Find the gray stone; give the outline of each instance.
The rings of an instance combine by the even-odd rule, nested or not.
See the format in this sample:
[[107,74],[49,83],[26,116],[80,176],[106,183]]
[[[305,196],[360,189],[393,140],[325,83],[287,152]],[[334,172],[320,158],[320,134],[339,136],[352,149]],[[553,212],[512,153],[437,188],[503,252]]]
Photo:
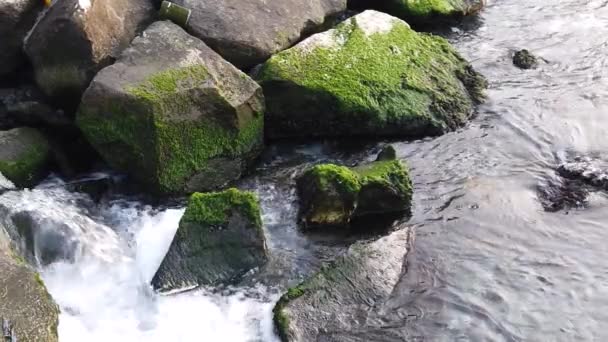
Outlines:
[[145,25],[154,18],[154,9],[151,1],[147,0],[61,0],[54,3],[42,19],[38,22],[25,42],[25,51],[32,63],[35,73],[36,82],[45,94],[55,99],[63,105],[72,109],[76,107],[82,94],[95,74],[101,69],[111,63]]
[[200,40],[187,34],[182,28],[168,21],[154,23],[126,49],[117,62],[99,72],[84,95],[77,116],[77,123],[89,141],[111,166],[130,175],[141,183],[147,184],[152,192],[178,193],[209,190],[218,188],[240,177],[252,160],[257,157],[263,145],[263,123],[264,101],[261,88],[246,75],[224,60]]
[[408,227],[372,242],[358,242],[351,246],[346,254],[299,285],[288,290],[279,301],[273,310],[275,323],[282,341],[355,341],[348,336],[354,331],[361,330],[371,320],[383,310],[399,281],[406,270],[406,258],[410,249],[411,233]]
[[51,150],[48,141],[38,130],[26,127],[22,127],[0,132],[0,173],[18,187],[26,187],[31,186],[45,175],[51,156]]
[[174,3],[192,11],[185,27],[188,32],[204,41],[230,62],[241,68],[248,68],[264,61],[273,54],[294,44],[306,35],[319,29],[328,17],[336,15],[346,9],[346,0],[284,0],[278,1],[256,0],[175,0]]
[[0,38],[0,76],[16,71],[16,68],[23,64],[25,59],[22,53],[23,40],[27,33],[34,23],[39,13],[43,6],[43,2],[39,0],[0,0]]

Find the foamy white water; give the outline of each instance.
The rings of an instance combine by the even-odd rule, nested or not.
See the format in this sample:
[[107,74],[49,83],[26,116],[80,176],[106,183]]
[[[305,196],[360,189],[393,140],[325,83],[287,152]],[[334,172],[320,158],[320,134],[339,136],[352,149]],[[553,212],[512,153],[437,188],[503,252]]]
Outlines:
[[231,290],[218,293],[212,289],[199,290],[168,296],[157,295],[150,287],[149,283],[167,251],[176,231],[184,209],[157,210],[134,202],[120,201],[94,211],[94,215],[82,208],[77,196],[60,188],[35,190],[9,193],[2,196],[3,203],[9,203],[14,212],[27,209],[49,218],[51,222],[65,222],[71,232],[65,236],[77,242],[79,247],[73,262],[56,262],[42,269],[41,274],[51,294],[61,308],[59,335],[61,342],[135,341],[278,341],[274,335],[271,312],[278,295],[272,294],[264,287]]

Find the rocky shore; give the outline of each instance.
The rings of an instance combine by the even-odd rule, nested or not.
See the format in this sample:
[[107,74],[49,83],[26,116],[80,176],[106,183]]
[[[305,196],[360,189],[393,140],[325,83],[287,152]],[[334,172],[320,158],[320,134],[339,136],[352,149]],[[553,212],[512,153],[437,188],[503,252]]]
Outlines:
[[[127,175],[140,191],[160,198],[189,196],[188,206],[170,249],[150,285],[158,291],[177,291],[205,285],[234,285],[245,274],[265,266],[269,256],[256,195],[229,187],[252,168],[266,145],[278,140],[303,140],[404,139],[437,136],[464,126],[475,113],[476,105],[483,101],[487,82],[444,38],[417,30],[449,24],[479,12],[486,2],[467,0],[401,1],[327,0],[297,1],[222,0],[203,1],[103,0],[53,0],[44,5],[38,0],[0,0],[0,35],[11,38],[0,43],[0,192],[33,187],[52,172],[67,178],[104,167]],[[413,235],[409,228],[391,231],[390,219],[380,234],[353,244],[346,254],[282,296],[274,312],[278,333],[284,341],[346,340],[339,323],[380,309],[404,270]],[[367,229],[362,218],[385,222],[383,218],[406,220],[411,211],[413,188],[405,160],[399,160],[390,144],[374,161],[357,165],[315,164],[294,177],[300,200],[300,222],[303,231]],[[37,234],[35,223],[22,230],[14,217],[0,217],[0,296],[0,321],[5,320],[18,341],[57,341],[58,309],[34,269],[42,262],[49,263],[63,254],[53,250],[48,259],[31,255],[26,239]],[[585,174],[589,183],[600,183],[598,176]]]

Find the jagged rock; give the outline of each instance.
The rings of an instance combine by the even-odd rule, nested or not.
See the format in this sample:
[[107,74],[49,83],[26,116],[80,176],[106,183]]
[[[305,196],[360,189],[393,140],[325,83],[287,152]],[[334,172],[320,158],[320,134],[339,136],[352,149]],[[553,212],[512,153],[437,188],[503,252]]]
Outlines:
[[215,285],[234,281],[250,270],[264,265],[267,260],[267,252],[258,200],[255,194],[232,189],[217,193],[196,193],[192,195],[175,237],[167,254],[152,281],[153,288],[166,291],[193,287],[200,285]]
[[349,7],[357,9],[376,9],[401,18],[414,25],[425,26],[436,26],[443,23],[455,21],[466,16],[474,15],[481,11],[486,4],[486,0],[349,0]]
[[84,95],[77,116],[77,123],[89,141],[111,166],[118,170],[129,173],[133,178],[147,185],[151,191],[166,193],[202,191],[217,188],[240,177],[249,164],[257,157],[263,146],[263,123],[264,101],[261,88],[246,75],[224,60],[201,41],[189,35],[175,24],[166,21],[153,23],[123,54],[117,62],[99,72]]
[[406,268],[406,259],[411,243],[410,230],[406,228],[372,242],[359,242],[351,246],[346,254],[299,285],[290,289],[282,297],[274,308],[274,321],[282,341],[287,342],[310,341],[354,341],[348,338],[349,334],[364,327],[368,318],[372,318],[379,313],[393,292]]
[[350,137],[357,136],[389,136],[416,137],[441,134],[464,124],[473,112],[475,102],[482,100],[486,81],[442,38],[413,31],[404,21],[383,13],[372,11],[366,11],[351,18],[329,31],[311,36],[291,49],[279,53],[266,62],[256,76],[263,87],[267,102],[266,133],[271,138],[332,136]]
[[71,125],[71,121],[62,110],[58,110],[46,103],[42,95],[36,88],[29,86],[17,88],[0,89],[0,129],[8,129],[23,126],[42,126],[63,127]]
[[22,52],[23,44],[23,40],[29,30],[33,25],[40,11],[43,7],[43,2],[38,0],[0,0],[0,38],[0,77],[14,72],[25,60]]
[[0,321],[5,320],[10,323],[10,329],[18,341],[34,341],[57,342],[58,338],[57,332],[59,309],[47,291],[45,286],[39,275],[12,249],[11,243],[1,222],[0,224]]
[[[307,34],[319,28],[329,16],[336,15],[346,9],[346,0],[287,0],[275,1],[253,0],[173,0],[174,3],[192,11],[185,27],[189,33],[201,39],[230,62],[241,68],[251,67],[266,60],[273,54],[294,44]],[[185,21],[180,19],[177,23]]]
[[51,152],[49,144],[45,137],[38,130],[31,128],[24,127],[5,131],[0,131],[0,172],[9,180],[18,187],[27,187],[32,185],[44,176],[47,169],[48,164],[51,159]]
[[44,93],[70,109],[75,109],[83,92],[98,71],[111,63],[139,32],[153,19],[155,14],[152,2],[148,0],[56,0],[43,18],[38,22],[25,42],[25,51],[32,63],[35,73],[36,82]]
[[513,64],[519,68],[524,69],[532,69],[538,67],[538,59],[531,53],[528,50],[524,49],[519,51],[515,52],[513,59]]
[[604,190],[608,190],[608,163],[604,162],[599,159],[587,158],[578,158],[572,162],[566,162],[561,164],[558,168],[558,173],[564,178],[580,180],[594,187]]
[[412,186],[406,166],[400,161],[390,158],[381,153],[382,160],[352,168],[328,164],[318,165],[306,171],[298,180],[298,190],[300,198],[300,217],[305,227],[332,226],[348,226],[353,218],[372,215],[395,213],[409,213],[411,208]]
[[550,212],[556,212],[561,210],[565,210],[577,208],[582,208],[586,206],[589,193],[588,189],[579,181],[575,181],[568,179],[564,179],[560,177],[555,177],[542,180],[537,187],[537,192],[539,200],[545,211]]

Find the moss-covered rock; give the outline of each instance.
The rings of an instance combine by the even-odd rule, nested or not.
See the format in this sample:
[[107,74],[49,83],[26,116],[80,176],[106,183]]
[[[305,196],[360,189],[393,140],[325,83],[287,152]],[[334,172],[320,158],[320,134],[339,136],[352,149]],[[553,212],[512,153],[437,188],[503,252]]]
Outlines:
[[266,117],[267,135],[273,138],[296,136],[303,137],[332,136],[418,136],[437,135],[464,124],[472,114],[475,102],[482,100],[486,83],[444,38],[414,32],[403,20],[375,11],[366,11],[345,21],[332,30],[312,36],[290,49],[277,54],[264,64],[257,76],[264,89],[268,109]]
[[8,321],[17,341],[39,341],[58,342],[57,330],[58,324],[59,309],[49,294],[41,278],[30,266],[25,263],[23,258],[15,252],[4,228],[0,222],[0,324],[3,319]]
[[263,145],[263,124],[264,101],[261,89],[253,80],[230,64],[199,40],[190,36],[181,28],[170,22],[157,22],[150,26],[141,37],[136,38],[117,63],[104,69],[97,75],[84,95],[77,117],[77,123],[87,138],[111,166],[128,173],[137,180],[148,185],[151,190],[163,193],[175,193],[212,190],[240,177],[251,161],[257,157]]
[[324,267],[310,278],[299,285],[288,290],[278,302],[273,311],[275,326],[283,342],[316,341],[376,341],[378,336],[365,336],[367,329],[362,328],[370,322],[365,318],[381,318],[385,302],[390,298],[404,271],[411,240],[409,229],[404,229],[372,242],[359,242],[351,246],[346,254],[331,264]]
[[47,170],[48,163],[51,158],[51,152],[49,144],[46,138],[36,129],[24,127],[5,131],[0,131],[0,171],[6,178],[19,187],[27,187],[31,186],[43,176]]
[[523,50],[516,51],[513,56],[513,64],[517,67],[521,69],[535,69],[538,65],[538,58],[531,53],[531,52],[526,49],[521,49]]
[[371,215],[394,213],[409,213],[413,191],[411,181],[406,167],[401,161],[384,157],[380,160],[353,168],[328,164],[318,165],[306,171],[298,180],[298,190],[300,198],[300,217],[305,227],[332,226],[336,227],[347,226],[354,218]]
[[235,281],[245,273],[252,269],[263,265],[267,259],[267,253],[258,200],[254,193],[230,189],[223,192],[211,193],[196,193],[191,196],[185,213],[180,222],[179,228],[168,252],[152,281],[154,288],[163,291],[167,291],[203,285],[213,285]]
[[401,18],[414,25],[419,25],[427,27],[457,20],[467,16],[477,14],[485,5],[486,0],[349,0],[349,6],[358,9],[375,9],[380,10]]

